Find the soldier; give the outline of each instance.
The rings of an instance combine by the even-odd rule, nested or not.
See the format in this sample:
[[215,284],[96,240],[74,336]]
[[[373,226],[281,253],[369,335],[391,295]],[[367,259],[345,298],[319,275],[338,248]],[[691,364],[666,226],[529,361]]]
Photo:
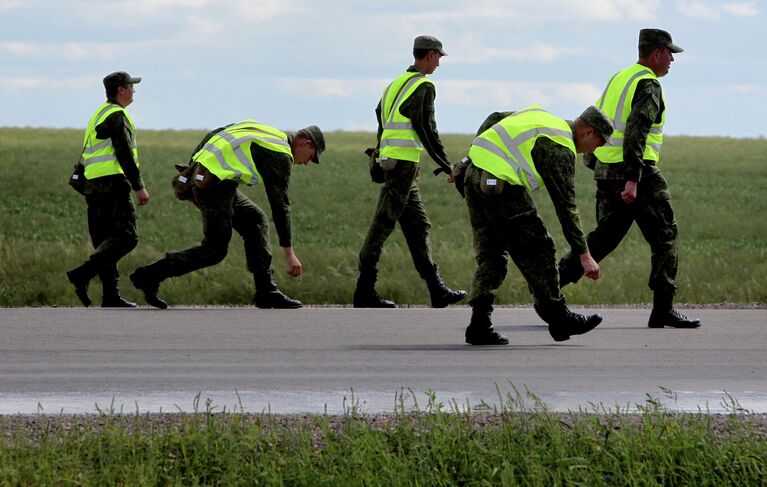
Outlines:
[[237,189],[239,183],[253,185],[263,182],[270,203],[273,219],[288,266],[288,274],[295,277],[302,273],[302,265],[293,250],[291,235],[291,223],[288,185],[292,164],[305,165],[310,161],[319,163],[319,156],[325,149],[324,135],[317,126],[311,125],[292,135],[252,120],[244,120],[209,132],[193,152],[189,172],[194,183],[192,188],[193,200],[202,214],[204,238],[200,245],[179,252],[169,253],[162,259],[137,269],[131,276],[131,280],[138,289],[142,290],[148,304],[163,309],[168,306],[158,295],[160,282],[169,277],[180,276],[196,270],[217,264],[226,256],[233,229],[243,237],[248,270],[254,275],[256,291],[253,301],[258,308],[300,308],[302,303],[283,294],[274,283],[268,232],[268,219],[260,208]]
[[477,265],[473,279],[469,303],[472,307],[471,320],[465,332],[465,342],[474,345],[506,345],[509,340],[493,329],[490,317],[496,291],[505,279],[509,256],[520,270],[533,293],[535,310],[548,325],[550,335],[558,342],[591,330],[603,320],[598,314],[586,316],[569,311],[559,288],[554,242],[538,214],[530,193],[545,185],[555,208],[566,239],[579,259],[583,273],[593,279],[599,278],[599,266],[592,258],[587,247],[575,201],[574,180],[576,153],[591,151],[604,144],[612,132],[611,122],[596,107],[590,107],[572,122],[553,116],[540,107],[535,105],[516,112],[495,113],[486,120],[472,144],[467,157],[453,169],[457,187],[465,196],[473,231]]
[[[597,104],[613,121],[615,132],[608,146],[600,148],[584,159],[594,171],[597,184],[596,200],[597,228],[588,235],[588,245],[595,260],[599,262],[617,247],[635,220],[652,251],[649,285],[653,292],[653,308],[647,325],[651,328],[698,328],[701,320],[688,318],[672,308],[676,287],[675,280],[678,266],[677,227],[666,181],[657,166],[663,140],[662,130],[666,116],[665,103],[658,78],[667,75],[675,54],[684,51],[674,44],[668,32],[657,29],[641,29],[639,36],[639,58],[637,63],[617,73],[611,78]],[[571,253],[562,258],[559,265],[562,286],[577,282],[581,276],[577,256]]]
[[[433,73],[439,65],[440,58],[446,55],[439,40],[430,36],[417,36],[413,45],[414,64],[398,77],[386,88],[376,109],[380,163],[384,173],[384,179],[372,222],[359,255],[359,274],[353,298],[353,306],[359,308],[392,308],[396,306],[394,302],[383,298],[376,292],[377,266],[385,242],[399,221],[417,271],[426,282],[432,307],[439,308],[458,302],[465,297],[466,291],[453,291],[445,285],[432,258],[429,232],[431,224],[421,199],[417,182],[420,156],[424,149],[440,167],[435,173],[444,172],[450,174],[450,166],[437,130],[434,115],[434,101],[436,94],[434,83],[425,76]],[[450,176],[447,182],[453,182]]]
[[150,199],[139,172],[139,162],[136,143],[136,131],[132,120],[125,108],[133,102],[134,86],[142,80],[131,76],[125,72],[113,72],[103,79],[107,99],[91,117],[85,132],[81,161],[83,174],[72,177],[82,176],[85,180],[82,189],[87,204],[89,232],[95,251],[85,263],[67,273],[69,281],[74,285],[77,296],[86,307],[92,303],[88,295],[88,287],[91,280],[98,274],[103,288],[101,307],[134,308],[136,304],[125,300],[119,295],[117,262],[138,244],[135,208],[130,194],[131,189],[135,191],[139,206],[147,204]]

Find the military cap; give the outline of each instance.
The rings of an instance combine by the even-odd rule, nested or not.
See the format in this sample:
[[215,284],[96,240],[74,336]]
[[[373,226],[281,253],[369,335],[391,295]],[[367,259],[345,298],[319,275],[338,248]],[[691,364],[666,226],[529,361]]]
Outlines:
[[441,41],[436,38],[432,36],[422,35],[415,38],[414,42],[413,49],[420,49],[435,50],[439,52],[442,56],[447,56],[447,53],[443,50]]
[[614,130],[612,121],[600,110],[594,106],[589,106],[580,116],[581,119],[596,130],[604,140],[607,145]]
[[319,164],[320,161],[319,156],[326,148],[325,139],[323,134],[319,127],[315,125],[311,125],[307,127],[300,130],[312,141],[316,149],[315,155],[312,159],[313,162]]
[[138,77],[138,78],[131,77],[127,72],[120,71],[118,72],[114,72],[108,75],[103,79],[103,84],[108,91],[110,88],[115,89],[120,86],[136,84],[141,82],[142,78]]
[[682,48],[674,44],[673,44],[671,35],[666,31],[659,29],[654,29],[648,28],[640,30],[638,44],[640,48],[644,46],[661,46],[666,47],[673,53],[683,52]]

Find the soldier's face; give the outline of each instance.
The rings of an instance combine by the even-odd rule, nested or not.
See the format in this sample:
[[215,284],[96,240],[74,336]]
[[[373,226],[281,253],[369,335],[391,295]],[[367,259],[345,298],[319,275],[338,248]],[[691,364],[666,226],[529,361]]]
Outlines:
[[314,158],[316,151],[314,144],[310,140],[302,139],[294,143],[293,150],[294,164],[301,165],[306,165]]
[[132,84],[129,84],[118,87],[118,91],[117,98],[118,102],[122,107],[126,107],[133,102],[133,95],[135,90]]
[[606,142],[599,133],[599,132],[590,127],[584,131],[583,134],[576,142],[576,152],[580,153],[589,152],[593,152],[597,148],[603,146]]
[[440,64],[440,58],[443,56],[438,52],[433,50],[428,53],[426,58],[427,62],[427,65],[425,74],[432,74]]
[[670,50],[666,47],[662,47],[658,49],[654,52],[655,60],[655,67],[654,71],[657,77],[665,76],[669,72],[671,64],[674,60],[673,55]]

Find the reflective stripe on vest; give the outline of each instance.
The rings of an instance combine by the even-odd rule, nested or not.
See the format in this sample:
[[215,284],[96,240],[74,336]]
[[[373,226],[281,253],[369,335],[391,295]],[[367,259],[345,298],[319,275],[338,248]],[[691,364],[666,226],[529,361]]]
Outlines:
[[566,121],[550,114],[539,106],[534,105],[505,118],[475,138],[469,152],[469,157],[474,165],[489,172],[499,178],[512,184],[525,186],[532,192],[544,186],[543,182],[535,167],[531,154],[537,138],[546,137],[571,150],[575,157],[576,152],[572,130]]
[[272,127],[258,123],[254,120],[243,120],[232,125],[217,133],[193,156],[193,160],[201,164],[212,173],[222,180],[232,180],[250,185],[258,184],[261,178],[254,163],[250,149],[253,143],[275,152],[286,154],[293,160],[292,152],[285,133]]
[[380,157],[385,158],[391,158],[419,163],[420,155],[424,148],[417,134],[413,128],[411,120],[400,113],[401,104],[410,97],[417,87],[424,83],[433,83],[422,74],[417,72],[406,72],[393,81],[384,91],[381,100],[381,125],[383,129],[380,142]]
[[131,133],[130,146],[137,168],[139,165],[135,127],[130,116],[124,108],[117,104],[106,102],[98,109],[90,119],[84,135],[82,161],[85,168],[84,174],[87,180],[100,177],[121,174],[125,174],[117,159],[111,138],[99,139],[96,133],[96,127],[112,114],[119,111],[123,112],[130,125]]
[[[627,120],[631,112],[633,100],[637,85],[643,79],[658,79],[651,69],[640,64],[634,64],[611,77],[602,95],[596,102],[596,106],[612,119],[615,129],[607,145],[597,148],[594,152],[595,156],[603,163],[615,163],[623,161],[623,145]],[[665,120],[665,101],[663,101],[664,107],[659,123],[653,124],[648,134],[643,156],[644,160],[658,161],[663,139],[662,130]]]

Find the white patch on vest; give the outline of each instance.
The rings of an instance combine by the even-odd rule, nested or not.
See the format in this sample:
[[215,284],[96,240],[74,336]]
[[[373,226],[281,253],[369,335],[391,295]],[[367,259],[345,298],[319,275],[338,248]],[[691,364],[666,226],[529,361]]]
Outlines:
[[195,175],[195,179],[200,181],[204,180],[204,176],[200,174],[196,174],[198,175]]
[[497,179],[487,179],[486,181],[486,185],[489,186],[493,186],[497,185]]
[[186,183],[188,179],[187,177],[179,175],[178,178],[179,182],[184,183]]
[[79,179],[79,175],[75,174],[73,176],[72,174],[72,178],[73,180],[77,180]]

